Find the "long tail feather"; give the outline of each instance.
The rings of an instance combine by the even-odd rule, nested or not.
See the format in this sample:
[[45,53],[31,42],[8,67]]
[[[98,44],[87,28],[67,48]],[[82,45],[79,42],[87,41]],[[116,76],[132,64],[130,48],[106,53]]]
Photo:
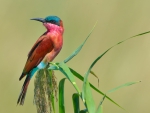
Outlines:
[[22,87],[20,94],[18,99],[17,104],[23,105],[24,103],[25,98],[28,86],[28,85],[30,81],[30,76],[28,74],[27,76]]
[[22,73],[19,79],[19,82],[26,74],[26,73]]

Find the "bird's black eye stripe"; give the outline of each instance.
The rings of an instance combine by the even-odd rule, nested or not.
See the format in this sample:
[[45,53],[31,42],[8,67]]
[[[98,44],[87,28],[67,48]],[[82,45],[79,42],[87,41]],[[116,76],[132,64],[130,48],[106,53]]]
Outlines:
[[55,25],[56,21],[52,20],[50,20],[50,23],[54,23]]
[[59,24],[60,23],[55,20],[46,20],[47,23],[50,23],[60,26]]

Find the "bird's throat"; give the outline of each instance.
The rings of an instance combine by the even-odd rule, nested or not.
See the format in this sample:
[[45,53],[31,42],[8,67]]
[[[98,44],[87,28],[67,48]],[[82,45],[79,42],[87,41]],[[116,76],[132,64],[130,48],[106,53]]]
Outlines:
[[60,32],[62,36],[64,31],[63,27],[53,24],[49,23],[43,23],[43,24],[46,28],[48,32],[54,32],[52,31],[59,32]]

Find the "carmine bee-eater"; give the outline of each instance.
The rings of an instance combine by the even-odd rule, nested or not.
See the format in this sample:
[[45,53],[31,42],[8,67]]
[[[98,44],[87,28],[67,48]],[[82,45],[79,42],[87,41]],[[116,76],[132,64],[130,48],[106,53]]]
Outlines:
[[18,99],[17,104],[23,105],[24,103],[25,98],[27,90],[30,80],[34,74],[38,69],[42,69],[46,67],[48,64],[50,62],[57,56],[61,49],[63,44],[63,31],[64,33],[63,23],[61,19],[59,17],[55,16],[49,16],[45,18],[34,18],[30,20],[35,20],[43,23],[43,24],[47,30],[35,43],[32,48],[28,54],[28,57],[25,66],[21,75],[19,79],[20,81],[25,75],[26,77],[26,78],[23,85]]

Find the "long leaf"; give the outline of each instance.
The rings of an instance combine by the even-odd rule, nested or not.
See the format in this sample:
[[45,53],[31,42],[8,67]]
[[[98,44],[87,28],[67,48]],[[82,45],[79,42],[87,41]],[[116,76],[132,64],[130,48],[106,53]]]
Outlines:
[[84,103],[86,103],[87,108],[89,113],[95,113],[96,109],[95,103],[93,98],[92,93],[89,82],[88,83],[88,79],[85,79],[87,80],[83,82],[82,93],[82,99]]
[[129,86],[140,82],[142,81],[137,81],[135,82],[129,82],[121,85],[110,90],[105,94],[111,93],[121,88]]
[[87,77],[84,78],[87,78],[88,76],[90,72],[93,67],[97,62],[99,60],[110,50],[114,47],[132,38],[136,37],[150,33],[150,31],[146,31],[148,32],[145,32],[135,35],[124,40],[119,42],[108,49],[102,54],[96,58],[89,68],[85,75],[86,77],[87,75]]
[[[96,113],[103,113],[103,108],[102,104],[106,96],[105,94],[99,104],[98,109],[97,107]],[[125,110],[125,109],[124,108],[124,110]]]
[[[82,76],[74,70],[71,68],[70,69],[70,70],[74,75],[75,76],[81,80],[82,82],[84,80],[83,76]],[[102,95],[106,95],[105,94],[94,86],[90,83],[91,88],[92,88],[97,92]],[[122,107],[109,97],[107,95],[106,97],[107,99],[122,109],[125,109]]]
[[87,110],[82,110],[78,113],[87,113]]
[[[102,54],[96,58],[89,68],[84,76],[84,85],[86,80],[87,81],[89,73],[91,72],[91,70],[93,67],[97,62],[99,60],[110,50],[114,47],[132,38],[143,35],[149,33],[150,33],[150,31],[142,33],[141,33],[137,35],[130,37],[122,41],[121,41],[118,43],[114,45],[108,49]],[[84,100],[85,96],[84,98],[84,92],[82,96]],[[83,93],[83,90],[82,91]]]
[[95,113],[103,113],[103,106],[101,105],[99,105]]
[[67,65],[63,62],[62,62],[60,63],[59,63],[58,67],[59,65],[59,70],[64,74],[73,85],[77,91],[80,96],[81,93],[75,81],[74,75],[72,73]]
[[65,113],[65,109],[64,100],[64,88],[65,78],[64,78],[60,80],[59,85],[59,113]]
[[[106,98],[106,94],[111,93],[121,88],[133,85],[134,84],[141,82],[142,81],[137,81],[135,82],[129,82],[121,85],[110,90],[105,94],[100,103],[97,109],[96,113],[102,113],[102,104],[105,98]],[[124,110],[126,111],[125,108]]]
[[72,59],[72,58],[78,54],[84,45],[85,43],[92,33],[97,23],[97,21],[89,34],[85,40],[73,53],[68,57],[64,60],[65,63]]
[[80,111],[79,98],[79,94],[75,93],[72,95],[73,105],[74,109],[74,113],[79,113]]
[[[72,68],[69,68],[69,70],[67,69],[68,72],[66,73],[63,69],[60,69],[61,72],[69,79],[70,82],[74,85],[73,83],[73,80],[70,81],[70,77],[68,75],[71,75],[72,77],[76,76],[79,79],[82,81],[84,80],[83,76],[81,76],[79,73],[76,72],[75,70],[72,69]],[[105,94],[90,83],[90,87],[93,88],[96,92],[98,92],[99,94],[104,95]],[[120,107],[121,109],[125,109],[119,105],[119,104],[115,102],[113,99],[111,99],[110,97],[106,96],[106,98],[117,106]],[[79,88],[77,88],[78,93],[80,93],[80,91]],[[58,65],[59,65],[59,63],[57,63],[57,66],[58,68],[57,69],[59,69],[59,66]],[[66,68],[68,68],[68,67],[65,66]],[[72,76],[72,73],[74,76]],[[74,86],[74,87],[77,87],[77,86]],[[70,71],[71,71],[71,74]],[[67,73],[69,73],[67,74]],[[56,64],[55,65],[56,65]],[[63,67],[63,66],[62,66]],[[74,79],[74,78],[73,78]],[[72,82],[71,82],[72,81]]]
[[[88,76],[92,68],[99,59],[106,53],[111,49],[109,49],[106,51],[101,55],[93,62],[88,70],[84,76],[84,85],[87,80],[88,78]],[[84,100],[85,97],[84,92],[82,96]],[[83,93],[83,90],[82,91]]]

